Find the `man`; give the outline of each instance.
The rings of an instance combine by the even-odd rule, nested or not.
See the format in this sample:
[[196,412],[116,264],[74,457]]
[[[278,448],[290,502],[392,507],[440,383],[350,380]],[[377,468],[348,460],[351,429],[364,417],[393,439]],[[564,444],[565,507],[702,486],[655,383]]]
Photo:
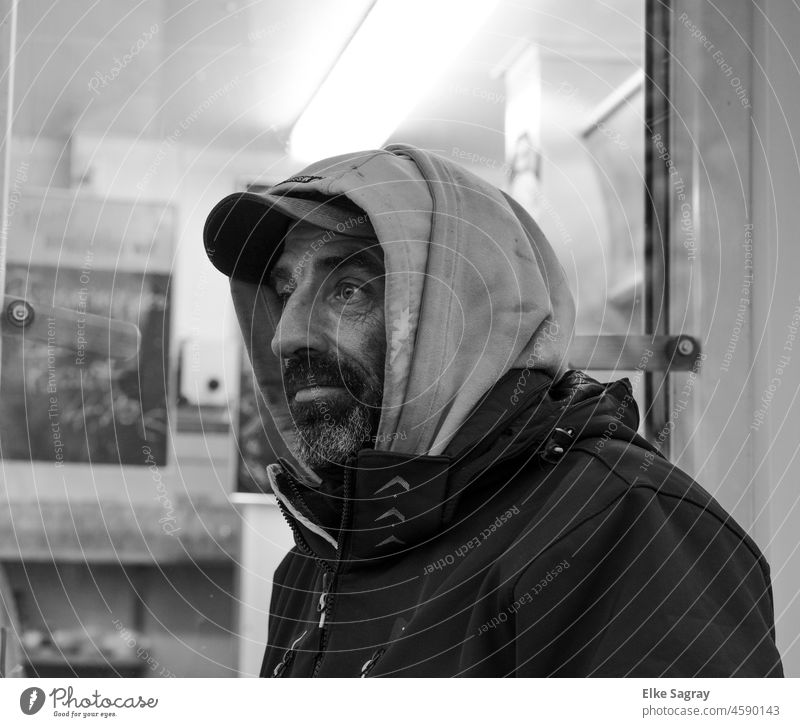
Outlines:
[[395,145],[320,161],[261,195],[237,193],[222,200],[209,215],[203,239],[212,262],[230,278],[233,298],[256,377],[294,460],[269,465],[270,482],[297,543],[276,571],[262,676],[778,676],[783,673],[774,640],[773,608],[768,568],[758,548],[713,498],[636,434],[639,417],[628,380],[603,385],[576,371],[563,372],[575,311],[562,269],[539,228],[514,200],[455,164],[410,146]]

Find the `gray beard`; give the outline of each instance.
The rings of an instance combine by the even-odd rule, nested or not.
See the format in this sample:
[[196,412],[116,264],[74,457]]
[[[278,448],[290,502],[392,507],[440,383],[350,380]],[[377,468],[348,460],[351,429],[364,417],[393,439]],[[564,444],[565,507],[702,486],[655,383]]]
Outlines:
[[293,453],[299,460],[312,468],[344,464],[349,456],[354,454],[364,447],[366,442],[370,440],[372,432],[372,423],[368,409],[363,406],[355,406],[349,409],[341,421],[334,421],[327,417],[295,424],[295,438]]

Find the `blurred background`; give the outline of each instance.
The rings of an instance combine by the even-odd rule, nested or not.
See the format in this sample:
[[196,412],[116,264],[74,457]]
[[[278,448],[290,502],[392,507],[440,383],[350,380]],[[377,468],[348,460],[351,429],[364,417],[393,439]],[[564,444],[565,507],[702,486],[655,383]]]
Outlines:
[[791,59],[800,44],[800,18],[795,8],[746,0],[725,3],[645,0],[426,0],[299,0],[289,3],[272,0],[0,0],[4,182],[5,299],[0,376],[0,618],[7,631],[5,669],[9,675],[250,676],[257,674],[266,637],[271,574],[292,540],[268,490],[264,468],[282,449],[243,353],[225,278],[210,266],[202,247],[202,226],[209,211],[223,195],[279,182],[317,158],[397,141],[435,150],[510,192],[535,216],[563,263],[578,305],[578,338],[569,363],[603,380],[630,377],[643,415],[642,432],[716,496],[757,541],[773,567],[779,642],[789,675],[800,675],[797,530],[798,364],[791,359],[800,313],[795,277],[798,157],[790,129],[800,117],[797,68]]

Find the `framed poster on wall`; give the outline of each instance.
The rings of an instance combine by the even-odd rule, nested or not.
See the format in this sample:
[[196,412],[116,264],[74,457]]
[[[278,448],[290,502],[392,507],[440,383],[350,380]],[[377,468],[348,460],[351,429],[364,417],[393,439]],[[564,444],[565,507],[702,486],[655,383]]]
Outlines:
[[[169,385],[169,287],[174,221],[171,208],[88,196],[77,191],[46,190],[23,194],[15,202],[9,230],[6,293],[30,302],[35,311],[38,305],[66,308],[77,313],[72,346],[55,345],[63,340],[54,327],[65,323],[53,319],[47,341],[8,335],[3,343],[0,385],[0,442],[4,459],[52,462],[57,467],[67,463],[162,465],[167,462],[167,409]],[[138,354],[126,360],[115,356],[115,341],[110,327],[106,346],[83,346],[82,317],[93,314],[136,324],[142,336]]]

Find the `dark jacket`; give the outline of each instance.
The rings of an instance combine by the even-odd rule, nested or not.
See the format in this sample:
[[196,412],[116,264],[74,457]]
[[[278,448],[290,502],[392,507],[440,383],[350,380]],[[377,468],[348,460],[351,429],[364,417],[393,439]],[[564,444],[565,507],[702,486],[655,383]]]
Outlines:
[[418,457],[363,449],[344,471],[342,525],[331,534],[321,528],[288,464],[270,468],[279,502],[297,542],[275,574],[262,676],[671,676],[783,676],[776,646],[769,569],[757,546],[708,493],[637,435],[638,411],[626,378],[605,386],[574,370],[556,382],[540,371],[512,370],[486,395],[441,456]]

